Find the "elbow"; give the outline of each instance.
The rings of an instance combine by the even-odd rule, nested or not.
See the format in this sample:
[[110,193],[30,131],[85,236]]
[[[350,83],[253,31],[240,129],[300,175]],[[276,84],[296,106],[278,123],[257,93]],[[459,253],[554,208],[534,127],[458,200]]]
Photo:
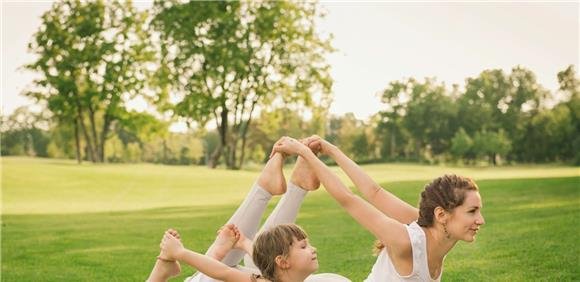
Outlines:
[[370,190],[371,191],[370,196],[372,198],[377,197],[383,189],[382,187],[375,183],[373,183]]

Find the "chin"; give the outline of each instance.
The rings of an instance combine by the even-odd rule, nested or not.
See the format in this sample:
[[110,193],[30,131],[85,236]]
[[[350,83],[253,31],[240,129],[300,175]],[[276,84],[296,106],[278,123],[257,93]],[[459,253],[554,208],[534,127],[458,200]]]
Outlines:
[[476,241],[476,236],[474,235],[470,235],[472,236],[466,236],[468,237],[464,238],[464,241],[470,243]]

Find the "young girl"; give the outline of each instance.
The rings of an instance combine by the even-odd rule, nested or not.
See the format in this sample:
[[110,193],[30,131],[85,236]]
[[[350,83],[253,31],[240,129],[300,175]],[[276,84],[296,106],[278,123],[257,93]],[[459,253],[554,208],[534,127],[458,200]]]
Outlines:
[[[477,185],[471,179],[453,175],[447,175],[437,178],[425,187],[421,195],[420,205],[418,210],[405,203],[379,186],[355,163],[333,145],[317,136],[304,139],[304,144],[290,137],[283,137],[274,146],[273,153],[297,154],[307,162],[332,197],[360,224],[378,238],[380,252],[371,272],[366,281],[440,281],[445,256],[459,240],[473,242],[480,227],[485,223],[481,213],[482,203]],[[328,167],[318,159],[311,149],[315,149],[332,158],[349,177],[366,198],[368,202],[353,194]]]
[[248,273],[226,265],[209,256],[200,254],[184,248],[177,233],[171,229],[166,232],[161,243],[161,254],[166,261],[176,260],[187,263],[211,278],[222,281],[250,282],[265,281],[303,281],[318,269],[318,263],[316,253],[316,249],[309,244],[307,235],[301,228],[294,224],[281,224],[268,229],[258,235],[254,243],[253,249],[247,249],[248,241],[236,230],[235,226],[227,226],[220,231],[220,236],[229,240],[234,247],[249,251],[262,274]]
[[[294,222],[302,202],[308,191],[316,190],[321,184],[302,159],[298,157],[290,182],[286,185],[282,170],[284,159],[284,154],[274,154],[268,162],[243,202],[225,226],[219,231],[216,239],[204,256],[190,251],[183,251],[179,235],[175,230],[167,230],[162,243],[172,252],[161,252],[152,271],[148,281],[164,281],[179,274],[180,268],[177,259],[193,266],[200,271],[186,281],[202,282],[219,280],[226,281],[245,281],[254,277],[259,280],[255,274],[260,273],[267,277],[276,277],[275,281],[340,281],[351,281],[337,274],[322,274],[310,275],[317,269],[302,268],[291,260],[294,249],[310,249],[305,233],[299,228],[292,225],[280,227],[275,226]],[[263,225],[262,230],[252,246],[252,239],[257,232],[260,220],[272,196],[284,194],[275,208]],[[245,267],[238,266],[245,254],[254,252],[254,260],[247,255],[244,261]],[[277,250],[279,242],[283,248]],[[302,280],[296,280],[303,276]]]

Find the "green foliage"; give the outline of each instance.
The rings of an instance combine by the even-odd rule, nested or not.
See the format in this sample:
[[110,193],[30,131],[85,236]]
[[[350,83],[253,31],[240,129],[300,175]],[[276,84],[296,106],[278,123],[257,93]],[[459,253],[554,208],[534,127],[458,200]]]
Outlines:
[[455,134],[451,141],[452,145],[450,150],[453,156],[457,158],[468,160],[473,151],[473,141],[471,137],[467,134],[463,128],[460,128]]
[[[37,90],[26,94],[47,104],[48,109],[59,123],[65,123],[76,127],[75,132],[82,132],[89,157],[93,162],[103,162],[105,154],[105,145],[112,125],[125,110],[125,100],[141,95],[147,81],[148,71],[147,64],[153,61],[154,55],[147,31],[143,29],[147,12],[137,12],[131,2],[107,1],[93,1],[85,2],[68,0],[55,2],[50,10],[42,16],[42,23],[29,46],[30,51],[37,56],[37,60],[25,67],[40,74],[41,78],[34,82]],[[80,144],[79,134],[75,134],[76,144]],[[77,157],[80,161],[80,149],[77,145]]]
[[50,137],[45,130],[39,128],[46,124],[47,117],[40,114],[35,114],[30,112],[24,107],[17,108],[9,117],[2,116],[1,127],[0,131],[1,137],[1,156],[14,155],[20,155],[46,157],[48,156],[48,145],[50,141]]
[[183,4],[177,1],[156,1],[154,5],[154,18],[152,24],[161,36],[162,66],[157,76],[169,79],[158,78],[159,88],[164,94],[169,88],[184,97],[172,109],[175,114],[204,125],[210,120],[215,121],[220,137],[220,144],[212,154],[209,165],[215,166],[222,155],[227,168],[239,168],[243,162],[247,133],[255,110],[275,103],[298,104],[313,108],[312,93],[322,93],[321,101],[327,100],[332,83],[324,55],[332,49],[328,40],[321,39],[315,31],[315,20],[320,16],[316,3],[271,1],[247,2],[205,2],[193,1]]

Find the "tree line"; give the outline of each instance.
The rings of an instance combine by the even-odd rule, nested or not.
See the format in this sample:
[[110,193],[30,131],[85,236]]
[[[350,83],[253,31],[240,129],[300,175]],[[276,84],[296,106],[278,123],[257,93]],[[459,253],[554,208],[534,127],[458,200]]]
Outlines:
[[[73,158],[95,162],[152,162],[172,164],[204,164],[214,167],[220,164],[232,169],[241,168],[246,162],[263,162],[274,141],[281,135],[302,136],[318,133],[338,145],[360,162],[398,161],[487,163],[538,162],[560,162],[579,163],[579,102],[580,83],[574,68],[570,66],[558,73],[559,89],[552,94],[538,83],[532,71],[516,65],[509,74],[499,69],[485,70],[476,77],[466,79],[465,87],[448,86],[432,77],[421,80],[411,78],[388,82],[377,98],[384,108],[367,120],[358,120],[351,114],[332,116],[328,111],[331,101],[332,81],[324,55],[333,51],[330,38],[323,38],[316,31],[315,20],[323,15],[315,2],[207,2],[155,1],[151,10],[139,11],[128,1],[71,1],[58,1],[42,17],[42,22],[28,48],[38,59],[24,67],[40,75],[24,94],[34,99],[47,110],[36,115],[23,108],[2,119],[2,155],[32,155],[46,157]],[[192,126],[187,133],[169,132],[170,121],[179,119]],[[150,105],[145,113],[130,110],[127,102],[138,98]]]

